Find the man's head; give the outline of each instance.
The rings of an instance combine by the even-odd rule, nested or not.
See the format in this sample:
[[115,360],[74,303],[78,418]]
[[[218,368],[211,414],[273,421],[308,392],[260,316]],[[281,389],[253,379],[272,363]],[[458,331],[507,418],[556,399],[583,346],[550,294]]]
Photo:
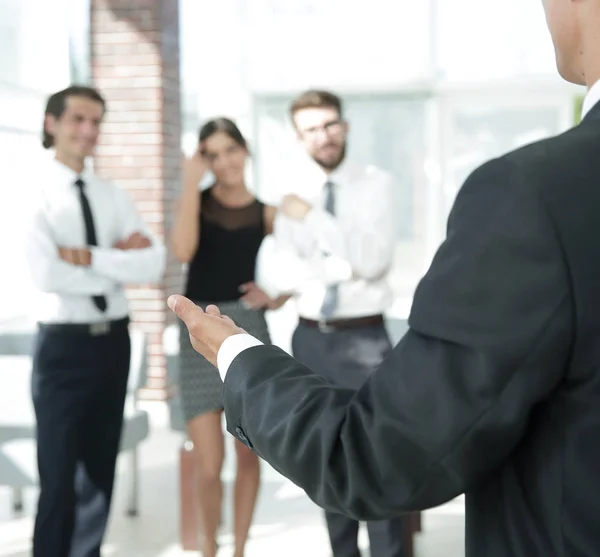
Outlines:
[[596,80],[600,79],[600,34],[597,29],[600,24],[600,0],[543,0],[543,4],[547,22],[554,46],[558,71],[563,78],[572,83],[591,86]]
[[100,124],[106,108],[105,101],[98,91],[90,87],[78,86],[72,86],[50,96],[46,106],[43,133],[43,146],[47,149],[52,147],[56,148],[57,158],[69,160],[82,160],[93,152],[97,142]]
[[348,124],[344,121],[342,103],[341,99],[333,93],[320,90],[309,90],[298,96],[293,102],[290,109],[291,117],[297,132],[299,140],[303,143],[309,154],[323,169],[330,171],[336,168],[344,158],[346,150],[346,138],[348,130]]

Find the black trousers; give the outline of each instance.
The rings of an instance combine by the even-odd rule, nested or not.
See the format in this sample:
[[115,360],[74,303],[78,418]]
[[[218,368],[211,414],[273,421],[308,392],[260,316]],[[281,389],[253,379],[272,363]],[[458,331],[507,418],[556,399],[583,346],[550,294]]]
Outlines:
[[37,335],[34,355],[32,379],[32,394],[37,424],[37,445],[40,491],[34,531],[33,557],[98,557],[108,518],[113,488],[116,460],[119,448],[130,361],[130,340],[126,319],[117,323],[109,333],[93,336],[86,332],[65,329],[41,328]]
[[[292,341],[292,349],[294,357],[333,383],[358,389],[391,349],[391,344],[384,325],[379,325],[327,332],[300,322],[294,333]],[[366,522],[369,535],[371,557],[403,557],[404,520],[401,516],[391,520]],[[332,512],[325,512],[325,516],[334,557],[361,557],[357,542],[359,523],[355,520]]]

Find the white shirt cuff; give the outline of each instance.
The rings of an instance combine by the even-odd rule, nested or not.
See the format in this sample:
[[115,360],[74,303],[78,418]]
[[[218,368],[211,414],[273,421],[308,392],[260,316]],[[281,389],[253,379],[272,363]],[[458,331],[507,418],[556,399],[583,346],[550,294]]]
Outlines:
[[262,345],[263,343],[251,335],[243,333],[245,334],[235,334],[225,339],[220,348],[217,354],[217,366],[222,379],[224,381],[229,368],[234,359],[242,352],[249,348]]

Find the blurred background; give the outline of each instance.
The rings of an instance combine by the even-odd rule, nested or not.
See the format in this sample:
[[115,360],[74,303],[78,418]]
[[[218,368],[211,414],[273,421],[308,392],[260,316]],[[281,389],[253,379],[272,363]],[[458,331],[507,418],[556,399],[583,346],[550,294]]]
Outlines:
[[[515,0],[217,0],[0,0],[0,274],[0,329],[8,335],[31,329],[30,307],[36,302],[17,237],[29,194],[28,171],[45,155],[39,143],[46,95],[72,83],[93,84],[108,98],[108,113],[95,163],[96,171],[130,190],[145,218],[160,236],[167,234],[179,185],[179,153],[194,150],[199,125],[211,116],[230,115],[250,140],[252,160],[247,177],[259,197],[276,204],[283,194],[302,188],[302,171],[290,173],[288,168],[302,168],[306,161],[288,122],[287,108],[293,95],[308,87],[325,87],[343,95],[350,124],[350,154],[361,162],[377,164],[396,176],[397,258],[392,282],[397,297],[389,315],[400,320],[407,316],[413,291],[445,233],[446,216],[467,173],[485,160],[532,141],[561,132],[575,124],[584,91],[563,82],[556,74],[553,51],[540,3]],[[147,365],[138,398],[150,418],[151,430],[140,449],[141,498],[139,518],[123,520],[123,509],[116,504],[106,555],[179,555],[181,550],[180,446],[184,439],[176,420],[176,394],[169,369],[171,319],[164,307],[165,295],[180,288],[181,267],[171,261],[163,287],[130,291],[137,325],[148,334]],[[273,471],[269,471],[249,555],[282,554],[277,544],[285,539],[285,555],[329,555],[319,512]],[[425,514],[423,529],[416,541],[416,555],[454,557],[462,556],[462,501],[456,502]],[[0,492],[0,557],[27,555],[35,488],[26,489],[22,513],[13,513],[13,485],[0,474],[5,490]],[[269,317],[275,342],[286,348],[295,321],[291,304]],[[9,370],[1,390],[10,402],[5,420],[10,421],[16,398],[11,390],[16,374],[0,357],[0,370]]]

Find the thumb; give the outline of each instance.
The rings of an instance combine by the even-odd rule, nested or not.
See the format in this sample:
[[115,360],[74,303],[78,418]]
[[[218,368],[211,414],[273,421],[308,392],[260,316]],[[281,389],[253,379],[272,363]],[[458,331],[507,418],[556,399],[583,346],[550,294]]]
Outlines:
[[207,306],[206,309],[206,313],[213,316],[220,317],[221,313],[219,309],[216,305],[210,304],[212,305]]
[[193,317],[203,313],[203,310],[186,297],[179,295],[173,295],[168,298],[167,303],[170,309],[187,325],[193,320]]

